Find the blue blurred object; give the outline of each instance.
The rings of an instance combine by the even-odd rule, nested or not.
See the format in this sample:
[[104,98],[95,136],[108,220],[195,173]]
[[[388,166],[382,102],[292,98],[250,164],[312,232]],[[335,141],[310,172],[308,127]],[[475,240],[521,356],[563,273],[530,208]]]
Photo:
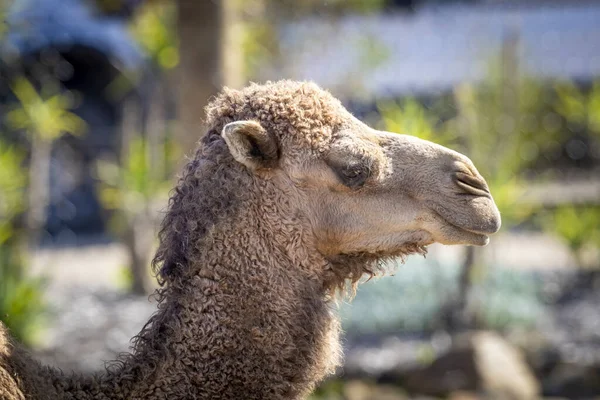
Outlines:
[[[66,135],[53,144],[50,177],[50,203],[48,207],[46,229],[54,241],[71,241],[81,235],[104,234],[103,211],[95,192],[94,161],[101,156],[119,158],[123,101],[132,97],[143,103],[143,97],[139,92],[139,82],[132,78],[147,65],[147,58],[128,31],[127,20],[140,1],[134,0],[123,0],[118,7],[102,7],[103,1],[81,0],[15,0],[8,10],[5,21],[8,29],[0,45],[0,107],[16,102],[6,84],[18,76],[25,76],[41,89],[48,81],[48,77],[60,84],[63,91],[72,93],[77,104],[73,111],[87,123],[87,133],[77,137]],[[108,90],[113,82],[127,82],[123,91],[116,96]],[[24,142],[23,134],[13,139]],[[138,112],[143,114],[143,105]],[[127,78],[119,81],[119,77]]]
[[488,75],[491,59],[499,54],[505,41],[512,38],[516,40],[523,71],[531,76],[546,79],[563,79],[589,81],[600,73],[600,4],[596,2],[559,1],[553,2],[540,2],[535,8],[524,1],[507,4],[488,5],[446,4],[418,8],[412,13],[395,13],[351,16],[334,22],[320,18],[305,19],[286,25],[281,32],[281,47],[287,50],[282,64],[270,69],[268,65],[261,67],[259,79],[274,79],[282,77],[313,80],[333,90],[339,97],[351,99],[360,91],[363,96],[392,98],[412,94],[436,94],[450,90],[461,82],[480,82]]
[[144,55],[128,32],[125,19],[119,17],[103,16],[91,1],[81,0],[16,0],[10,8],[6,20],[9,29],[1,47],[1,54],[5,60],[14,60],[25,55],[38,53],[47,48],[55,48],[65,51],[75,45],[87,47],[94,49],[107,56],[114,65],[129,69],[139,68],[144,63]]

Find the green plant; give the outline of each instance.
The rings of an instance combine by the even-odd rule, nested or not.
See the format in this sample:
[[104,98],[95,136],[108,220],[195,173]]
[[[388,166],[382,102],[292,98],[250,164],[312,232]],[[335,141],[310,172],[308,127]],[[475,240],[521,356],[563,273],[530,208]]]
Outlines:
[[43,313],[45,309],[45,304],[43,300],[43,280],[39,278],[31,278],[26,275],[24,265],[24,257],[18,245],[6,243],[0,246],[0,318],[8,327],[13,335],[24,344],[31,345],[36,341],[36,335],[39,330]]
[[281,53],[281,51],[276,30],[277,26],[273,24],[266,23],[262,20],[249,20],[243,25],[241,47],[243,52],[244,68],[244,75],[250,77],[256,76],[258,69],[268,61],[273,62],[275,56]]
[[569,122],[578,124],[587,130],[598,138],[600,138],[600,81],[595,81],[587,92],[577,87],[574,83],[568,82],[560,82],[554,85],[557,100],[554,105],[555,110]]
[[110,230],[123,241],[130,255],[129,273],[121,275],[122,280],[129,283],[132,291],[139,294],[151,292],[149,260],[152,247],[154,243],[154,230],[157,219],[157,206],[166,195],[170,187],[171,166],[175,164],[173,157],[174,149],[169,141],[152,145],[141,136],[136,136],[129,142],[121,164],[104,160],[98,162],[97,169],[100,180],[100,198],[105,208],[112,213],[109,225]]
[[590,250],[598,252],[600,249],[600,205],[562,205],[541,215],[541,222],[542,226],[546,231],[557,235],[567,244],[573,255],[578,266],[583,267],[587,266],[594,267],[600,267],[600,259],[590,260],[586,260],[585,255],[586,250]]
[[308,400],[340,400],[344,399],[343,392],[345,382],[343,380],[334,378],[326,381],[320,384],[313,393],[309,396]]
[[433,141],[439,144],[448,146],[455,145],[457,141],[457,136],[453,131],[437,129],[441,122],[438,118],[434,117],[420,102],[413,98],[408,98],[401,101],[380,101],[377,105],[381,120],[378,125],[380,129],[393,132],[415,136],[426,140]]
[[8,8],[9,7],[11,2],[5,1],[3,0],[0,4],[0,40],[8,31],[8,26],[6,16]]
[[86,130],[86,123],[69,109],[73,106],[73,98],[67,93],[61,93],[56,82],[45,84],[40,94],[26,77],[19,77],[14,80],[10,86],[18,101],[6,115],[6,120],[10,128],[25,131],[31,139],[35,136],[45,141],[53,141],[65,133],[80,134]]
[[25,270],[25,264],[23,232],[18,221],[24,210],[23,206],[26,188],[26,178],[22,170],[23,154],[13,146],[8,146],[0,141],[0,199],[0,318],[9,328],[16,338],[27,344],[32,344],[35,339],[44,309],[43,295],[42,291],[43,283],[41,279],[28,277]]
[[86,123],[70,110],[74,104],[72,96],[68,93],[61,92],[58,82],[54,81],[44,84],[39,93],[32,83],[26,77],[19,77],[10,83],[10,87],[17,100],[6,115],[6,123],[10,129],[23,131],[27,136],[31,146],[29,166],[27,226],[29,230],[29,238],[34,243],[45,222],[47,206],[49,202],[50,170],[50,163],[52,143],[64,134],[82,134],[86,129]]
[[[139,136],[132,139],[128,146],[122,165],[105,160],[100,160],[97,165],[98,174],[102,183],[100,194],[102,202],[108,210],[113,210],[123,215],[116,216],[113,226],[117,232],[123,228],[123,216],[128,218],[143,211],[156,196],[164,193],[170,188],[165,171],[155,171],[166,167],[157,166],[151,159],[150,155],[152,151],[147,140]],[[163,144],[159,150],[170,160],[169,149],[169,144]]]
[[0,141],[0,172],[0,247],[12,239],[15,234],[16,228],[16,219],[24,210],[24,206],[23,199],[26,186],[26,178],[23,172],[22,167],[24,156],[15,146],[9,146]]
[[[561,238],[568,246],[578,266],[582,267],[589,266],[600,267],[600,260],[597,255],[600,249],[600,205],[586,204],[581,205],[571,204],[562,204],[540,215],[540,222],[545,231],[555,234]],[[582,89],[573,83],[564,81],[554,84],[555,95],[554,108],[574,130],[587,133],[591,140],[591,145],[600,148],[600,81],[596,81],[587,89]],[[586,251],[596,252],[595,259],[590,260],[585,258]]]
[[131,28],[132,35],[155,62],[159,66],[164,69],[171,69],[177,66],[179,62],[179,45],[177,36],[174,28],[175,20],[175,9],[174,4],[155,2],[143,6],[132,21]]

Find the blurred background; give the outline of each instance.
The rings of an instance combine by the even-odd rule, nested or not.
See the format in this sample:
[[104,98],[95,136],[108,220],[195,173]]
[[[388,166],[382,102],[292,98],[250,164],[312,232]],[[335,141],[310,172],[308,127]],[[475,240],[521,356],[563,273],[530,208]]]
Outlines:
[[432,398],[475,399],[482,397],[516,399],[545,398],[600,399],[600,3],[591,1],[543,0],[5,0],[0,1],[0,318],[42,361],[68,370],[95,371],[124,350],[155,308],[150,294],[156,285],[148,266],[156,244],[156,229],[179,167],[202,133],[202,108],[223,85],[238,88],[249,82],[282,79],[314,80],[340,98],[355,115],[379,129],[411,134],[443,144],[469,155],[486,178],[503,216],[503,229],[486,248],[431,246],[426,260],[414,256],[396,268],[395,276],[364,283],[352,303],[341,302],[346,360],[338,375],[324,382],[312,398],[354,400]]

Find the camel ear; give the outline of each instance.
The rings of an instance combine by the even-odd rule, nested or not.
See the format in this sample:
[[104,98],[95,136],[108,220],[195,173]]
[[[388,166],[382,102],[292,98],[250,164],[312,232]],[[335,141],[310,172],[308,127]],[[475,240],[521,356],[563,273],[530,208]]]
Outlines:
[[257,122],[253,121],[236,121],[228,124],[223,128],[222,135],[231,153],[235,160],[243,164],[252,170],[275,167],[279,158],[279,153],[278,144],[274,136],[270,134]]

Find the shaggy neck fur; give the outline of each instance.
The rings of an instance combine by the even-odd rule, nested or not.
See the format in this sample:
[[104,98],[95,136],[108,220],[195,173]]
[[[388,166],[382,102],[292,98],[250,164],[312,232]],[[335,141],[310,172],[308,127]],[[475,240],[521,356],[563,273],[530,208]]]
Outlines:
[[161,244],[155,261],[165,284],[159,295],[159,309],[134,342],[134,352],[113,364],[105,375],[83,383],[78,378],[65,382],[60,391],[66,394],[77,392],[76,398],[179,399],[293,399],[305,397],[325,375],[332,372],[338,362],[338,322],[330,310],[328,283],[322,278],[323,272],[331,268],[331,264],[317,254],[306,231],[306,223],[272,179],[257,179],[226,155],[222,139],[209,137],[195,158],[188,166],[173,196],[160,236]]

